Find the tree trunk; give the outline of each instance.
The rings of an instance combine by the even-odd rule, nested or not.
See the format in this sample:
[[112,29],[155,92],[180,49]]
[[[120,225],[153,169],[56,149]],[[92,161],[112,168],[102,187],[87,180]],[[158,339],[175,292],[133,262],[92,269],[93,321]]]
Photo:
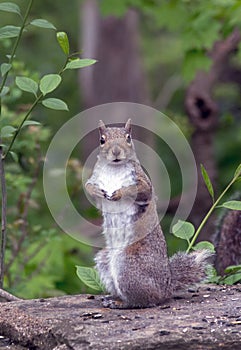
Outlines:
[[84,70],[80,71],[80,80],[85,107],[89,108],[100,104],[120,101],[142,103],[148,103],[149,100],[147,92],[146,83],[143,72],[140,57],[138,22],[138,15],[134,10],[129,10],[123,18],[110,17],[102,18],[99,12],[98,6],[96,0],[86,0],[81,10],[82,16],[82,48],[84,57],[92,57],[98,60],[97,64]]
[[[239,265],[241,262],[241,212],[234,210],[226,210],[217,228],[215,235],[215,243],[216,249],[215,264],[218,274],[224,275],[225,270],[228,266]],[[240,200],[240,196],[236,199]]]
[[[131,102],[145,104],[149,103],[146,80],[142,68],[140,50],[138,22],[139,22],[138,15],[134,10],[128,10],[124,17],[118,18],[111,16],[103,18],[100,13],[97,0],[86,0],[81,8],[81,28],[82,42],[81,49],[83,53],[83,57],[94,58],[98,60],[96,64],[83,70],[79,73],[82,98],[86,108],[94,107],[101,104],[115,102]],[[84,153],[89,155],[93,148],[93,138],[89,137],[85,142],[84,149]],[[123,123],[131,116],[126,113],[126,120],[120,120],[120,113],[117,111],[112,115],[113,123]],[[90,118],[83,121],[88,130],[91,123]]]
[[[192,147],[196,160],[198,171],[198,188],[196,200],[191,214],[190,219],[197,227],[209,209],[211,204],[211,201],[200,172],[200,164],[202,163],[206,169],[215,188],[216,176],[216,166],[214,157],[213,142],[218,123],[218,107],[212,96],[213,89],[217,83],[221,80],[225,73],[231,57],[237,48],[241,38],[239,30],[234,30],[227,39],[215,43],[212,50],[209,54],[213,62],[212,66],[209,72],[198,72],[196,77],[187,90],[185,102],[186,109],[189,119],[195,130],[192,137]],[[199,240],[210,240],[214,230],[214,219],[209,221],[199,236]]]

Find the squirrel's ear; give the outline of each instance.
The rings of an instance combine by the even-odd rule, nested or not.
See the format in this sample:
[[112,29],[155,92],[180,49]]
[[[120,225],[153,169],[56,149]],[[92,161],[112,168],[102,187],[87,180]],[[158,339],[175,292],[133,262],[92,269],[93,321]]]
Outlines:
[[101,119],[98,124],[99,132],[102,134],[106,129],[106,127],[103,121]]
[[132,129],[131,124],[131,119],[129,118],[126,123],[125,125],[125,129],[126,129],[128,133],[131,133],[131,127]]

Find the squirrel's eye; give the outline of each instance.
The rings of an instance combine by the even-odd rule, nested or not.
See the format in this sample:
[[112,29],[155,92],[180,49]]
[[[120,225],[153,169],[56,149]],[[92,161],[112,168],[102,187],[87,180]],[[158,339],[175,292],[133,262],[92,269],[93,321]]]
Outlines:
[[128,144],[131,144],[131,138],[130,134],[127,134],[126,136],[126,140]]
[[106,138],[103,134],[100,139],[100,145],[104,145],[106,140]]

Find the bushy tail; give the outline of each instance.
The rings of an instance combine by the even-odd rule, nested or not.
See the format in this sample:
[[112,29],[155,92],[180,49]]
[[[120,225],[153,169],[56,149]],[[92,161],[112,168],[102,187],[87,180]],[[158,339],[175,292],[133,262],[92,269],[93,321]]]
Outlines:
[[172,286],[174,291],[181,289],[193,284],[200,282],[205,279],[206,275],[205,271],[208,264],[207,259],[213,254],[206,250],[200,250],[189,254],[180,252],[174,255],[170,260],[170,265],[172,277]]

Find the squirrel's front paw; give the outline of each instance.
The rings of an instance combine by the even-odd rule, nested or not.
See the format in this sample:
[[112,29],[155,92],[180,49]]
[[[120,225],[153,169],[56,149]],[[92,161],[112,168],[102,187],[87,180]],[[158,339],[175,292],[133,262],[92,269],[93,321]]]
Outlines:
[[90,197],[106,198],[106,191],[97,186],[93,184],[87,183],[85,187],[86,187],[87,192],[92,196]]
[[113,193],[108,199],[113,201],[117,201],[121,199],[123,194],[122,195],[122,191],[120,189],[113,192]]

